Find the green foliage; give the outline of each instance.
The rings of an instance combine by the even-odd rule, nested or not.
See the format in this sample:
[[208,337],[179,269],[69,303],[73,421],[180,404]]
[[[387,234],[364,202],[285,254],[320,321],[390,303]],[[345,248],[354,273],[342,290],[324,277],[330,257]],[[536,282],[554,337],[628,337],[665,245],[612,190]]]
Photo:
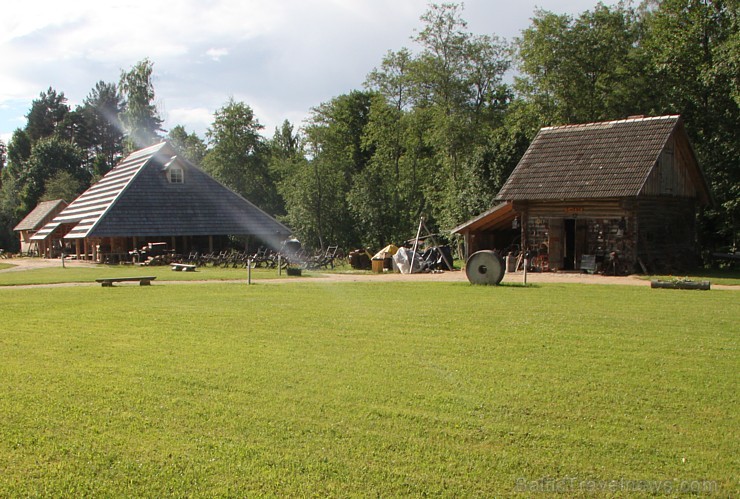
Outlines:
[[260,134],[263,127],[256,118],[250,105],[230,99],[227,103],[215,113],[214,122],[207,132],[210,148],[203,161],[203,168],[222,183],[269,213],[276,213],[282,210],[275,184],[271,176],[269,166],[269,147]]
[[90,175],[88,171],[83,168],[83,154],[79,147],[69,142],[55,137],[39,140],[34,146],[29,159],[19,179],[21,207],[21,212],[28,213],[34,208],[47,188],[47,182],[61,172],[65,172],[77,181],[80,185],[85,187],[89,185]]
[[[453,4],[432,5],[422,19],[426,26],[415,39],[423,49],[417,55],[406,49],[388,53],[380,66],[368,74],[366,85],[370,92],[354,91],[317,106],[305,131],[309,147],[305,168],[296,170],[300,182],[287,181],[281,191],[286,198],[287,220],[309,244],[347,241],[350,246],[379,247],[391,242],[400,242],[411,236],[421,214],[426,213],[431,226],[450,228],[469,216],[489,207],[501,176],[489,146],[490,133],[501,124],[511,97],[500,82],[509,65],[509,45],[493,36],[472,36],[460,16],[461,7]],[[324,190],[318,185],[331,177],[333,189]],[[307,222],[306,213],[320,208],[324,213],[314,213],[313,222]],[[328,241],[326,233],[337,233],[340,240]],[[301,215],[294,211],[299,204]],[[297,202],[303,192],[306,198]],[[321,219],[321,229],[315,224]]]
[[687,123],[687,129],[700,164],[707,173],[716,202],[714,207],[703,214],[700,225],[703,246],[708,250],[719,247],[737,246],[737,234],[740,223],[740,169],[736,163],[740,153],[740,104],[737,99],[738,77],[738,56],[736,51],[740,30],[740,7],[736,1],[698,1],[684,2],[669,0],[661,3],[646,14],[646,35],[645,46],[650,55],[650,69],[655,82],[663,89],[657,101],[659,112],[681,112]]
[[409,234],[414,230],[424,202],[421,179],[418,175],[418,161],[414,156],[415,147],[412,132],[415,124],[409,115],[403,111],[399,101],[391,102],[378,93],[373,99],[368,123],[364,132],[364,142],[373,148],[374,153],[366,171],[356,178],[348,199],[351,207],[363,231],[363,245],[377,249],[391,242],[399,243],[409,238]]
[[58,93],[50,87],[46,92],[41,92],[38,99],[33,101],[29,112],[26,116],[27,120],[25,131],[32,143],[51,136],[60,131],[70,110],[67,104],[67,100],[63,92]]
[[524,30],[518,42],[520,69],[523,75],[518,84],[519,91],[538,104],[553,123],[580,123],[612,119],[646,111],[641,106],[645,100],[644,68],[634,66],[633,51],[639,40],[640,29],[639,20],[633,10],[621,4],[611,8],[600,3],[593,11],[587,11],[575,18],[541,10],[537,11],[530,27]]
[[0,185],[0,249],[7,251],[14,252],[19,249],[19,241],[13,229],[26,213],[21,213],[21,203],[19,191],[16,178],[10,175],[3,175],[3,181]]
[[345,195],[347,191],[345,176],[330,163],[320,158],[304,159],[295,160],[291,165],[290,175],[280,186],[280,193],[284,199],[287,213],[285,220],[300,238],[304,246],[309,247],[323,248],[329,245],[337,244],[343,247],[350,247],[354,241],[348,237],[353,231],[345,231],[349,220],[346,206]]
[[373,152],[363,141],[363,133],[368,122],[372,97],[371,93],[355,91],[349,94],[340,96],[313,109],[311,117],[305,131],[309,157],[293,162],[288,175],[282,181],[280,191],[285,201],[287,212],[286,220],[296,232],[305,245],[322,248],[336,244],[345,247],[357,245],[360,241],[355,223],[356,215],[348,204],[348,196],[354,181],[366,170]]
[[205,142],[193,132],[188,134],[183,125],[176,125],[168,134],[167,139],[173,146],[178,151],[189,161],[196,165],[200,165],[205,157],[207,147]]
[[14,132],[8,145],[8,169],[3,171],[3,175],[10,175],[16,177],[20,174],[25,163],[29,158],[31,154],[32,143],[30,138],[24,130],[17,128]]
[[154,103],[154,89],[152,80],[153,64],[149,59],[144,59],[131,68],[128,72],[122,70],[120,80],[119,87],[125,99],[124,109],[120,117],[126,129],[126,151],[130,152],[142,148],[149,146],[159,141],[162,121]]
[[2,172],[4,169],[6,165],[7,157],[7,148],[5,144],[1,139],[0,141],[0,186],[2,183]]
[[[639,287],[563,285],[479,287],[458,283],[235,285],[152,285],[50,289],[0,289],[4,318],[3,361],[0,365],[0,496],[357,496],[507,496],[517,493],[518,479],[628,480],[712,480],[716,496],[736,497],[739,442],[734,436],[738,426],[737,292],[661,292]],[[565,496],[593,496],[593,490],[563,490]],[[403,307],[388,306],[393,296],[403,296]]]
[[119,162],[123,154],[123,126],[121,122],[121,115],[123,108],[122,98],[115,84],[99,81],[87,96],[78,112],[82,115],[86,134],[83,141],[78,139],[77,143],[86,150],[89,157],[90,170],[97,176],[103,176]]
[[461,15],[463,6],[455,4],[433,4],[421,18],[425,25],[414,39],[423,48],[410,66],[411,93],[414,105],[412,113],[420,114],[420,122],[426,125],[423,135],[425,144],[432,151],[434,169],[423,173],[429,179],[423,189],[428,213],[441,229],[450,229],[462,221],[488,208],[499,186],[491,181],[496,175],[491,162],[492,156],[485,152],[489,134],[501,125],[502,113],[508,105],[508,97],[502,85],[503,76],[510,66],[509,48],[507,43],[495,37],[470,34]]
[[70,172],[65,170],[61,170],[51,175],[45,183],[43,195],[39,199],[39,201],[46,201],[62,199],[69,203],[76,198],[86,189],[87,184],[82,181]]

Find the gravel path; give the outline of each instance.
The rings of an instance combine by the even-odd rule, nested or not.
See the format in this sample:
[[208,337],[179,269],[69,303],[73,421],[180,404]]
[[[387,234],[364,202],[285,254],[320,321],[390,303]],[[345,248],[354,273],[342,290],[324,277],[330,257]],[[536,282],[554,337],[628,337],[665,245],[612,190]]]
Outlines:
[[[282,284],[300,282],[417,282],[468,282],[464,271],[447,272],[409,275],[393,273],[375,274],[325,274],[305,279],[254,279],[252,283],[267,284]],[[527,274],[527,283],[566,283],[612,285],[650,286],[650,281],[636,276],[607,276],[576,273],[531,273]],[[17,258],[3,261],[16,266],[0,272],[14,272],[40,268],[61,266],[60,259]],[[157,280],[154,284],[180,284],[225,283],[246,284],[246,279],[228,281],[201,280],[173,281]],[[99,286],[98,282],[88,283],[69,283],[13,286],[0,288],[8,288],[17,289],[47,287]],[[523,283],[523,272],[506,273],[503,283]],[[97,265],[91,262],[68,260],[64,264],[68,266],[93,267]],[[733,290],[740,291],[740,286],[713,285],[711,289]],[[121,285],[139,285],[136,283],[118,284]]]

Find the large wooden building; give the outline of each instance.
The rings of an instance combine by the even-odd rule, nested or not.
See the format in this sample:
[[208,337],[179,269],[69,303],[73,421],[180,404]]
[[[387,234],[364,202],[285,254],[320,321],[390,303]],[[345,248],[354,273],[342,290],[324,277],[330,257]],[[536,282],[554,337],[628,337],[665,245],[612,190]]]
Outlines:
[[150,242],[166,242],[171,250],[182,253],[193,250],[212,251],[225,243],[228,236],[253,236],[265,244],[278,248],[280,242],[290,235],[290,230],[253,204],[229,189],[183,158],[166,142],[134,152],[71,203],[31,238],[45,250],[53,240],[60,240],[69,246],[68,251],[79,256],[101,260],[101,252],[107,261],[125,260],[131,252]]
[[496,197],[500,204],[452,231],[464,236],[468,254],[481,249],[524,249],[538,255],[542,268],[552,270],[576,270],[593,263],[605,270],[628,272],[641,269],[650,271],[675,270],[695,266],[698,255],[695,226],[696,208],[712,203],[707,182],[690,144],[681,117],[674,116],[636,117],[616,121],[542,128]]

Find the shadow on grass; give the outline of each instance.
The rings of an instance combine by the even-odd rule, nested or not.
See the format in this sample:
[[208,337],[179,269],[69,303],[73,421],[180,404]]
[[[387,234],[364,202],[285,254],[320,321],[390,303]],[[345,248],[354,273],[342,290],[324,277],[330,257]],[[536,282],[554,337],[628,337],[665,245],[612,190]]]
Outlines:
[[733,285],[740,285],[740,270],[728,269],[699,269],[688,272],[688,274],[660,275],[641,276],[641,279],[646,280],[660,279],[661,280],[670,280],[674,278],[687,278],[691,280],[710,280],[712,284]]
[[506,288],[525,289],[532,288],[534,289],[543,287],[538,283],[528,283],[525,285],[524,283],[508,282],[503,282],[497,285],[474,284],[467,282],[445,282],[453,286],[465,287],[486,288],[496,289],[497,288]]

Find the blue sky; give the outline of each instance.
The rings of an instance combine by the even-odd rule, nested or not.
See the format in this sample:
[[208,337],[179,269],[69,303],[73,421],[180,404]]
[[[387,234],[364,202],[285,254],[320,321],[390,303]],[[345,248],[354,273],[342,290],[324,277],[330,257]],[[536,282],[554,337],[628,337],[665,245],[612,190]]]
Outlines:
[[[0,139],[7,143],[14,129],[23,127],[31,101],[50,86],[65,94],[71,106],[81,103],[97,81],[117,82],[121,72],[146,57],[153,61],[156,103],[167,128],[180,124],[204,137],[214,112],[231,97],[252,106],[268,137],[285,118],[298,125],[309,115],[310,108],[348,91],[361,88],[367,74],[378,65],[387,51],[412,46],[410,38],[421,25],[419,19],[430,3],[426,0],[118,0],[114,4],[98,0],[74,0],[60,3],[47,0],[26,0],[4,5],[0,22]],[[536,7],[559,13],[576,14],[595,7],[596,0],[543,0],[533,1],[467,0],[463,16],[474,34],[493,34],[511,40],[527,27]]]

